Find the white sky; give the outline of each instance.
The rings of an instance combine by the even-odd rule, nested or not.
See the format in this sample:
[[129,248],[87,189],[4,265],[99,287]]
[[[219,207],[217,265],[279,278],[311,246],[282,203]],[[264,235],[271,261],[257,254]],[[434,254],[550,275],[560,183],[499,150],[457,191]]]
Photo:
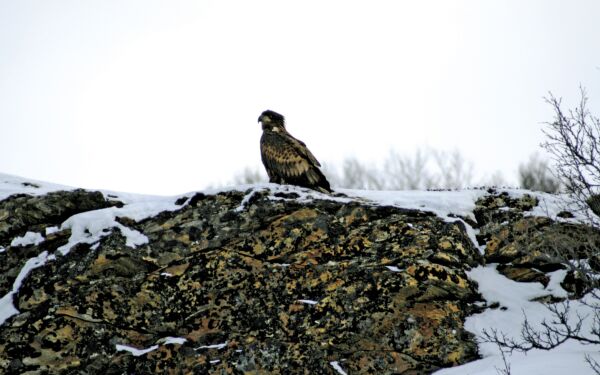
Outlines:
[[587,88],[593,113],[600,116],[600,0],[348,1],[168,1],[144,0],[62,1],[0,0],[0,172],[82,187],[160,194],[177,194],[229,181],[246,166],[260,166],[258,115],[267,108],[285,114],[290,132],[305,142],[323,164],[335,163],[350,155],[367,162],[384,159],[391,147],[407,155],[424,146],[447,150],[458,149],[475,164],[477,176],[501,170],[508,179],[513,179],[519,163],[527,160],[542,140],[541,123],[552,119],[551,109],[541,98],[551,91],[573,105],[580,84]]

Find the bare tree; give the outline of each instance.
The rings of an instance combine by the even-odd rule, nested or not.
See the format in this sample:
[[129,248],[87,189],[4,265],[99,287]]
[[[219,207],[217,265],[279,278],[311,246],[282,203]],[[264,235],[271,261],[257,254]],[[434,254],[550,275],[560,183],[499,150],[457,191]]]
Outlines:
[[[571,302],[567,300],[560,303],[546,305],[552,316],[551,321],[543,320],[537,328],[530,322],[527,316],[524,317],[520,338],[516,339],[494,329],[487,331],[483,330],[483,338],[485,342],[491,342],[497,344],[500,349],[505,362],[505,349],[510,353],[514,351],[527,352],[532,349],[550,350],[559,346],[568,340],[575,340],[587,344],[600,345],[600,309],[597,304],[589,305],[592,309],[592,328],[588,333],[583,330],[586,317],[571,312]],[[585,360],[596,374],[600,374],[600,364],[590,356],[586,355]],[[595,291],[592,298],[597,301],[600,296]]]
[[237,185],[244,184],[257,184],[255,183],[269,182],[265,174],[261,172],[258,168],[245,167],[243,171],[239,174],[235,175],[234,178],[233,184]]
[[428,168],[429,156],[423,151],[418,149],[413,158],[403,156],[392,150],[384,163],[383,171],[386,182],[386,188],[392,190],[404,190],[429,189],[438,187],[439,176],[433,175]]
[[530,156],[530,158],[528,162],[519,166],[518,172],[520,185],[522,188],[537,191],[541,191],[549,193],[557,193],[560,189],[560,182],[551,174],[549,164],[544,160],[536,152]]
[[503,173],[499,170],[494,171],[492,174],[485,177],[484,176],[483,183],[481,183],[485,186],[497,187],[501,187],[507,185],[506,178],[505,180]]
[[338,173],[336,167],[328,167],[324,169],[326,175],[329,179],[332,185],[335,186],[353,189],[378,190],[384,189],[385,180],[381,175],[379,169],[374,165],[369,165],[361,163],[359,160],[353,157],[349,157],[342,162],[341,173]]
[[541,145],[553,156],[558,177],[565,183],[565,189],[574,199],[578,210],[586,213],[590,207],[596,215],[600,215],[600,162],[600,120],[589,112],[587,108],[588,97],[582,87],[579,105],[574,110],[562,111],[561,100],[551,95],[545,100],[553,107],[555,114],[555,120],[549,123],[544,131],[548,140]]
[[462,188],[470,185],[473,178],[473,163],[466,160],[458,150],[455,150],[450,152],[438,151],[433,151],[434,157],[440,178],[438,185],[439,188],[452,189]]
[[[521,337],[516,339],[494,329],[489,331],[483,330],[483,337],[485,341],[495,343],[501,347],[507,349],[511,352],[516,351],[526,352],[532,349],[550,350],[555,348],[562,344],[569,339],[577,340],[586,344],[600,344],[600,332],[597,325],[593,327],[590,333],[582,332],[584,317],[577,315],[573,316],[571,309],[571,303],[567,300],[560,303],[546,305],[548,309],[552,314],[552,321],[544,320],[540,323],[540,327],[535,327],[529,320],[527,316],[524,316],[524,322],[521,329]],[[597,323],[600,316],[598,310],[595,310],[595,319]]]
[[[568,275],[577,280],[579,287],[572,291],[570,298],[579,298],[593,312],[587,316],[582,316],[572,311],[569,298],[563,302],[546,304],[552,317],[535,326],[525,317],[519,338],[509,337],[505,334],[496,330],[482,332],[484,340],[495,343],[501,348],[526,352],[532,349],[550,350],[570,339],[587,344],[600,345],[600,262],[598,251],[600,245],[596,239],[599,227],[596,215],[600,214],[600,121],[587,110],[587,96],[582,88],[580,104],[573,110],[563,111],[560,100],[551,95],[546,100],[552,107],[555,113],[555,121],[548,123],[544,132],[548,140],[541,145],[553,156],[556,167],[556,174],[563,184],[574,205],[573,209],[587,216],[587,228],[578,231],[570,230],[549,240],[553,241],[550,255],[569,269]],[[534,159],[527,166],[520,168],[521,183],[530,188],[553,187],[544,181],[547,166]],[[585,360],[596,374],[600,374],[600,364],[588,355]]]

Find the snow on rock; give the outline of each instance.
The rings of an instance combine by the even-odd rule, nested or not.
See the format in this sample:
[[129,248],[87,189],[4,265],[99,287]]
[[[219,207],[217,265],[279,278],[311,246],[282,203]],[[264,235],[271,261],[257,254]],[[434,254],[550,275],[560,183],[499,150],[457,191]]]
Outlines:
[[[116,221],[116,218],[124,216],[139,220],[156,215],[160,212],[167,210],[175,210],[181,207],[174,203],[177,197],[161,197],[137,195],[130,194],[105,192],[105,196],[121,199],[127,204],[120,208],[114,207],[81,213],[73,216],[63,222],[60,228],[54,227],[45,228],[46,235],[68,228],[73,232],[67,244],[58,249],[64,255],[68,254],[71,248],[78,243],[96,243],[111,232],[112,228],[119,228],[127,240],[127,246],[134,247],[147,243],[147,237],[137,231],[127,227]],[[50,192],[61,190],[74,190],[69,187],[26,179],[10,175],[0,174],[0,201],[16,194],[43,195]],[[18,310],[13,305],[13,297],[18,291],[24,278],[34,269],[43,265],[48,261],[55,261],[55,255],[50,255],[45,251],[36,257],[29,259],[22,268],[13,284],[12,290],[0,299],[0,326],[13,315],[18,314]],[[11,247],[38,245],[45,240],[41,233],[27,232],[24,236],[14,238],[11,243]],[[6,252],[5,248],[0,247],[0,253]]]
[[330,364],[337,373],[341,375],[347,375],[347,374],[343,369],[339,363],[338,361],[331,361]]
[[[481,341],[482,332],[495,329],[518,341],[521,336],[521,328],[526,316],[532,327],[540,328],[543,320],[550,322],[553,318],[552,314],[543,303],[532,301],[536,298],[551,295],[558,297],[565,297],[567,293],[559,285],[566,271],[557,271],[551,274],[551,281],[546,289],[539,283],[522,283],[513,281],[496,272],[495,265],[479,266],[468,273],[471,278],[478,282],[480,291],[489,304],[498,302],[501,307],[494,309],[487,309],[481,313],[468,317],[464,327],[479,338],[479,350],[483,359],[452,368],[438,371],[436,375],[459,375],[467,374],[476,375],[497,374],[499,369],[504,369],[502,355],[497,345]],[[570,340],[550,351],[534,349],[526,353],[515,352],[506,355],[513,375],[537,374],[554,375],[569,373],[578,374],[595,374],[585,361],[585,355],[592,355],[600,361],[599,348]],[[581,301],[571,301],[571,315],[574,319],[578,315],[587,316],[588,334],[593,314],[592,309]]]
[[146,354],[157,349],[158,349],[159,345],[154,345],[148,348],[144,349],[138,349],[130,346],[117,344],[116,346],[116,350],[119,351],[125,351],[129,352],[134,356],[141,356]]
[[[269,199],[276,200],[287,200],[291,199],[295,201],[304,202],[315,200],[328,200],[343,203],[347,203],[357,199],[365,203],[370,203],[375,205],[390,206],[408,209],[421,210],[432,212],[441,218],[451,221],[457,220],[455,215],[467,217],[474,219],[473,212],[475,202],[478,198],[487,194],[485,189],[442,191],[380,191],[370,190],[336,189],[334,193],[340,193],[346,196],[326,194],[294,186],[269,183],[252,185],[244,185],[204,191],[205,194],[215,194],[226,191],[249,191],[240,205],[236,210],[240,212],[256,192],[265,191],[269,193]],[[291,194],[293,198],[285,196]],[[514,190],[515,195],[519,191]]]
[[298,301],[298,302],[311,305],[315,305],[318,304],[318,301],[306,299],[301,299],[296,301]]
[[[531,210],[523,213],[526,216],[539,216],[552,218],[553,220],[566,221],[578,221],[587,222],[587,218],[581,213],[575,212],[573,205],[567,195],[563,194],[553,194],[541,192],[533,192],[526,190],[518,190],[511,189],[505,190],[512,198],[520,198],[525,194],[530,194],[535,196],[538,200],[538,204]],[[565,210],[570,212],[576,216],[572,219],[561,219],[558,215],[560,212]]]
[[[297,202],[304,203],[316,200],[326,200],[344,203],[352,201],[349,197],[327,194],[312,190],[291,185],[282,185],[271,183],[260,183],[251,185],[242,185],[231,187],[226,187],[218,189],[212,189],[203,191],[204,194],[216,194],[229,191],[238,191],[245,192],[246,195],[238,207],[234,211],[239,212],[243,211],[248,204],[256,194],[263,193],[267,193],[269,199],[275,201],[281,201],[292,200]],[[339,192],[344,193],[344,189],[340,189]]]
[[25,235],[21,237],[17,237],[13,239],[10,246],[12,247],[25,246],[33,245],[37,245],[41,243],[45,240],[43,236],[40,233],[27,231]]
[[206,345],[197,347],[196,349],[217,349],[219,350],[224,348],[228,345],[228,341],[226,341],[226,342],[218,344]]
[[161,343],[165,345],[170,344],[180,344],[180,345],[184,344],[187,340],[186,338],[180,337],[166,337],[159,340],[158,343]]
[[387,269],[393,272],[401,272],[402,270],[395,266],[386,266]]
[[6,320],[20,312],[14,307],[13,301],[14,289],[13,292],[10,292],[0,299],[0,325],[2,325]]
[[259,188],[261,187],[257,188],[252,188],[250,192],[246,195],[240,203],[240,205],[233,211],[238,212],[239,212],[243,211],[254,196],[261,191],[265,191],[265,188]]
[[125,351],[129,352],[134,356],[141,356],[146,354],[159,348],[159,345],[178,344],[183,344],[188,340],[180,337],[166,337],[158,340],[156,344],[148,348],[144,349],[140,349],[132,347],[127,345],[117,344],[115,349],[118,351]]
[[45,228],[45,235],[47,236],[49,235],[60,231],[60,228],[56,226],[52,226],[54,227],[49,227]]
[[[567,271],[557,271],[550,274],[550,281],[546,289],[539,283],[525,283],[513,281],[498,273],[494,264],[473,268],[468,276],[479,284],[479,291],[489,304],[497,302],[501,308],[487,309],[466,319],[465,328],[480,338],[484,330],[496,329],[518,340],[525,315],[531,324],[538,327],[543,320],[551,321],[552,315],[543,304],[532,300],[545,296],[567,297],[567,292],[559,286]],[[336,191],[348,196],[330,195],[290,186],[283,186],[275,184],[258,184],[203,192],[208,195],[228,190],[248,191],[236,211],[243,212],[256,194],[267,193],[270,200],[292,200],[303,202],[314,200],[331,200],[344,203],[356,200],[369,204],[427,211],[432,212],[444,220],[452,222],[464,218],[474,219],[473,211],[477,200],[487,194],[486,190],[428,191],[365,191],[340,189]],[[125,237],[127,246],[134,248],[149,242],[145,235],[118,222],[117,217],[127,217],[137,221],[154,216],[163,211],[172,211],[182,208],[174,202],[192,193],[174,197],[162,197],[102,191],[106,198],[123,202],[125,206],[108,208],[80,213],[69,218],[59,227],[46,228],[46,235],[69,228],[71,233],[68,243],[58,249],[64,256],[78,243],[94,244],[95,249],[100,240],[117,227]],[[600,362],[600,351],[598,346],[583,345],[574,341],[568,341],[551,351],[532,350],[526,354],[515,352],[508,356],[512,374],[594,374],[585,360],[586,354]],[[457,367],[441,370],[435,373],[445,375],[460,374],[496,374],[504,367],[500,350],[495,344],[479,341],[479,351],[483,358]],[[69,187],[0,174],[0,201],[14,194],[42,195],[56,190],[74,190]],[[54,260],[56,256],[43,252],[25,263],[14,282],[11,291],[0,299],[0,326],[12,316],[20,313],[13,304],[13,297],[18,291],[23,281],[32,270]],[[530,216],[547,216],[556,220],[558,213],[568,208],[565,196],[540,193],[514,189],[502,190],[517,198],[529,193],[538,197],[539,205],[523,215]],[[157,344],[145,349],[139,349],[124,345],[116,345],[116,350],[129,352],[137,357],[157,349],[160,344],[183,344],[187,339],[179,337],[167,337],[159,340]],[[37,245],[45,240],[41,233],[28,232],[23,236],[12,239],[11,247]],[[571,301],[572,313],[587,317],[593,316],[591,308],[582,301]],[[478,231],[465,224],[470,239],[479,250],[484,252],[484,246],[478,246],[475,236]],[[338,374],[346,374],[338,361],[330,361],[330,365]],[[224,349],[226,343],[201,346],[195,349]],[[297,302],[314,305],[319,301],[302,299]],[[577,216],[573,219],[559,219],[564,221],[575,220],[583,221],[584,217],[573,212]],[[401,272],[397,266],[386,266],[390,272]],[[588,319],[584,328],[589,331],[592,322]],[[161,276],[172,276],[164,271]],[[0,254],[6,251],[0,246]]]
[[0,173],[0,201],[5,199],[12,195],[18,194],[43,195],[53,191],[66,190],[74,190],[74,188],[67,186],[49,183],[30,179],[26,179],[21,177],[10,175]]
[[473,210],[475,207],[475,201],[486,194],[486,190],[464,190],[442,191],[378,191],[352,190],[340,189],[339,191],[344,193],[352,197],[359,197],[376,203],[382,205],[393,206],[408,209],[422,210],[432,212],[441,218],[451,221],[457,220],[455,215],[474,219]]
[[458,220],[464,223],[468,236],[479,251],[483,255],[483,247],[478,245],[476,238],[478,231],[469,226],[462,218],[475,219],[473,213],[477,199],[487,194],[487,191],[482,189],[468,190],[436,191],[377,191],[349,190],[341,189],[339,190],[351,197],[358,197],[372,202],[379,205],[399,207],[399,208],[419,210],[432,212],[447,222],[453,222]]
[[19,313],[19,311],[13,306],[13,297],[18,291],[24,279],[32,270],[45,264],[48,259],[48,253],[44,251],[36,257],[29,259],[22,268],[13,284],[12,290],[0,299],[0,326],[10,317]]
[[61,230],[67,229],[71,229],[72,233],[68,243],[58,249],[64,256],[68,253],[72,247],[79,243],[87,243],[92,244],[97,242],[103,237],[109,234],[113,228],[117,227],[126,238],[126,245],[133,248],[147,243],[148,239],[145,235],[122,224],[115,220],[118,217],[127,217],[137,221],[154,216],[163,211],[172,211],[182,208],[175,204],[176,197],[156,197],[149,199],[143,196],[136,198],[129,194],[127,197],[131,203],[126,204],[122,207],[111,207],[103,209],[81,213],[73,216],[66,220],[61,226]]

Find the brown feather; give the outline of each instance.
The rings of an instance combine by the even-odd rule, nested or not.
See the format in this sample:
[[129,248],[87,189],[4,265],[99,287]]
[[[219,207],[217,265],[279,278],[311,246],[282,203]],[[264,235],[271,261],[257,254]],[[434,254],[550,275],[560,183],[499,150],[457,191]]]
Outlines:
[[282,125],[275,130],[263,127],[263,134],[261,138],[261,157],[266,170],[271,182],[286,184],[293,184],[327,192],[331,191],[328,181],[319,169],[320,164],[303,142],[291,136]]

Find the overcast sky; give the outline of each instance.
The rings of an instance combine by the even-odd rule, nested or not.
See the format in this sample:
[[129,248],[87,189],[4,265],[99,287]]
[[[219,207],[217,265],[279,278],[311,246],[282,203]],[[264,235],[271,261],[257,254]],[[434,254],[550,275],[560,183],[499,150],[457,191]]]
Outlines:
[[600,1],[596,0],[281,1],[70,0],[0,0],[0,172],[70,185],[154,194],[178,194],[229,181],[246,166],[260,166],[258,114],[268,108],[286,115],[288,131],[305,142],[323,164],[336,164],[349,155],[368,162],[384,159],[391,148],[410,155],[419,147],[461,151],[464,157],[474,162],[477,176],[490,175],[499,169],[508,180],[514,180],[518,164],[528,159],[542,140],[541,123],[552,119],[551,109],[542,99],[550,90],[570,105],[577,101],[579,84],[587,87],[592,111],[600,116]]

